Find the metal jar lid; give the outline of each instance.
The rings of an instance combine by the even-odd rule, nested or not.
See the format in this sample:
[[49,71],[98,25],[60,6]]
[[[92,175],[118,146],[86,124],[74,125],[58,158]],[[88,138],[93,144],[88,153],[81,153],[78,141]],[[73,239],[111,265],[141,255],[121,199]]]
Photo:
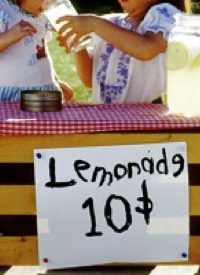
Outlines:
[[21,92],[21,96],[20,105],[21,110],[28,111],[39,112],[43,112],[60,111],[62,108],[62,95],[60,91],[47,91],[41,90],[43,91],[33,90],[25,90]]

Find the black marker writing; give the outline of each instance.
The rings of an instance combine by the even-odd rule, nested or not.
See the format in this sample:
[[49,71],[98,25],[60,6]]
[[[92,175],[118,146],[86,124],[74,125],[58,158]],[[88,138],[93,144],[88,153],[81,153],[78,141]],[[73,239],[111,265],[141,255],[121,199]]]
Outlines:
[[[108,226],[109,226],[117,233],[121,233],[129,229],[129,228],[132,223],[132,219],[131,208],[129,203],[124,197],[115,195],[113,194],[112,196],[111,194],[107,200],[104,211],[104,215],[106,219]],[[111,202],[115,200],[116,200],[120,201],[123,204],[125,209],[126,221],[124,225],[120,228],[115,225],[112,218],[112,211]]]
[[175,164],[177,164],[179,167],[179,169],[175,172],[173,174],[174,177],[178,177],[182,172],[184,169],[184,162],[185,164],[183,156],[179,154],[175,154],[172,159],[172,163]]
[[50,181],[45,184],[46,187],[55,188],[60,188],[74,186],[77,182],[73,179],[69,180],[71,181],[63,182],[56,182],[56,169],[55,160],[52,156],[52,158],[50,158],[49,163],[49,171]]
[[101,236],[103,233],[99,231],[96,231],[96,218],[95,214],[93,198],[89,197],[91,198],[89,198],[83,203],[82,208],[84,209],[88,207],[89,207],[89,212],[91,220],[91,228],[90,232],[86,233],[87,238],[88,237]]
[[146,185],[146,181],[144,180],[142,184],[142,190],[143,196],[138,198],[137,200],[140,202],[143,202],[143,208],[139,207],[137,207],[135,208],[136,212],[140,213],[144,215],[144,219],[147,225],[148,224],[150,223],[150,214],[152,211],[153,207],[153,203],[148,196],[147,186]]

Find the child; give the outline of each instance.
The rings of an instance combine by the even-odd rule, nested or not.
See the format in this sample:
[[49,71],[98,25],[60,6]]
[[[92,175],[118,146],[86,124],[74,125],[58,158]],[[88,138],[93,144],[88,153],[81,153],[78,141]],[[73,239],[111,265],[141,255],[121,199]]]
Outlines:
[[47,24],[46,18],[42,14],[43,9],[46,0],[0,0],[0,101],[18,101],[20,98],[20,94],[21,90],[55,90],[62,89],[65,99],[70,99],[72,96],[72,90],[69,85],[63,82],[55,83],[55,75],[53,78],[52,75],[51,64],[47,57],[45,43],[46,42]]
[[94,49],[90,54],[85,49],[76,53],[77,70],[81,79],[85,85],[93,88],[93,98],[95,103],[148,103],[153,102],[160,98],[165,91],[166,81],[166,58],[167,38],[174,22],[174,15],[181,10],[177,9],[182,2],[181,0],[177,0],[177,7],[171,5],[168,1],[148,0],[118,0],[118,1],[125,13],[121,14],[112,14],[104,18],[93,15],[65,16],[59,19],[57,23],[65,23],[59,32],[59,40],[62,45],[66,45],[66,41],[71,35],[76,34],[76,37],[70,45],[71,48],[76,45],[81,37],[90,33],[94,33],[93,37]]

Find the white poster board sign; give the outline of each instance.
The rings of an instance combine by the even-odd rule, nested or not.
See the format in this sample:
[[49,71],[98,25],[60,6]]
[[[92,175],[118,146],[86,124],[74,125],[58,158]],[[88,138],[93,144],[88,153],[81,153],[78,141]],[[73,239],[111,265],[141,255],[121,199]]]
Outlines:
[[39,250],[40,264],[48,269],[84,266],[107,263],[119,262],[128,263],[182,261],[187,261],[188,256],[189,226],[188,193],[188,174],[186,150],[186,143],[164,143],[158,144],[73,148],[51,149],[38,149],[34,151],[36,186]]

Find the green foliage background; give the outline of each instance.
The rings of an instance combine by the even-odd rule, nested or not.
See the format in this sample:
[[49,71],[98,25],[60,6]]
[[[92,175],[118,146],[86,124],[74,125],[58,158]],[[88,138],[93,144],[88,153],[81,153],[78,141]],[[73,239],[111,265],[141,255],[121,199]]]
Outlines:
[[50,55],[51,55],[54,67],[55,70],[60,79],[70,84],[74,91],[74,101],[76,101],[82,103],[87,102],[91,102],[91,91],[82,84],[77,74],[76,69],[74,55],[73,53],[66,53],[64,49],[64,48],[59,47],[57,42],[56,39],[56,34],[53,34],[53,38],[51,42],[48,44]]

